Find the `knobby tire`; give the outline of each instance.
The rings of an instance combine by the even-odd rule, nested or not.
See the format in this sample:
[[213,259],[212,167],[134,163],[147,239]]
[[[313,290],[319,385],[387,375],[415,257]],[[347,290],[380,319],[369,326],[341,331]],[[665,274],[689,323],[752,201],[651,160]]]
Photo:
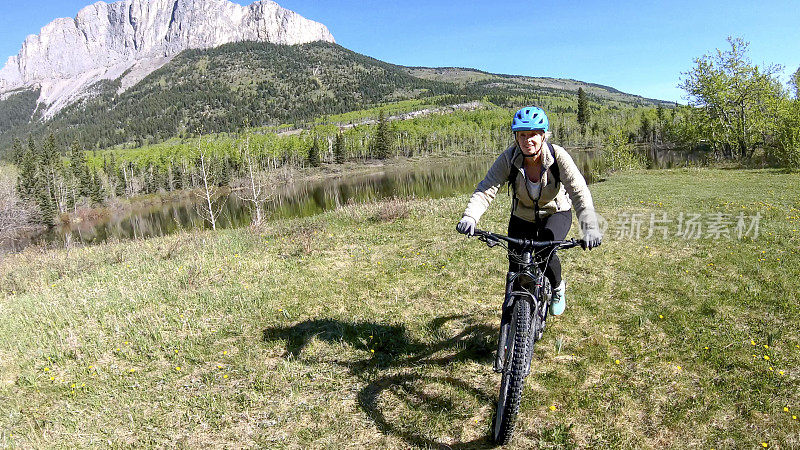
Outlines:
[[514,303],[511,326],[507,338],[508,347],[507,351],[493,427],[493,439],[497,444],[504,445],[510,442],[515,426],[524,387],[524,381],[527,370],[530,322],[531,318],[530,304],[528,300],[523,298],[517,298]]

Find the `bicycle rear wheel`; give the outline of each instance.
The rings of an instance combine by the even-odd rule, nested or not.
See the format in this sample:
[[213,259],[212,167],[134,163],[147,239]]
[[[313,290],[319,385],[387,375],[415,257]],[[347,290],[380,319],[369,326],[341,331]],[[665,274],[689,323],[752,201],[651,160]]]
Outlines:
[[507,350],[493,427],[493,439],[497,444],[504,445],[508,443],[512,437],[524,387],[524,379],[526,374],[527,352],[529,341],[528,333],[530,329],[531,319],[530,304],[527,299],[518,297],[514,301],[513,314],[510,328],[507,337]]

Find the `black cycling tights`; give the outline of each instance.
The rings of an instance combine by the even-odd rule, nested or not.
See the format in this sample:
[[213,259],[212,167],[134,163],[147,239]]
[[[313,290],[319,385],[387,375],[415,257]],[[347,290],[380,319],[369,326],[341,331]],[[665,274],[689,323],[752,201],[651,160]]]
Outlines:
[[[541,220],[538,225],[532,222],[527,221],[512,215],[508,227],[508,236],[516,238],[521,238],[537,240],[561,240],[565,239],[572,222],[571,210],[554,213],[545,219]],[[562,281],[561,272],[561,266],[558,254],[554,255],[544,273],[550,281],[553,288],[558,287]],[[509,263],[509,271],[518,270],[516,264]],[[511,249],[517,251],[512,245]]]

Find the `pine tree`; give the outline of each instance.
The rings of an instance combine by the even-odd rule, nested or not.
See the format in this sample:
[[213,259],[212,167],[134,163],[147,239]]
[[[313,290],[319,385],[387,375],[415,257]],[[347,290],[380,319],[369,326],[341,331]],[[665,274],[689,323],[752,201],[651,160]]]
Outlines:
[[585,129],[590,120],[590,114],[587,97],[582,87],[580,87],[578,93],[578,107],[577,120],[581,128],[581,134],[585,136]]
[[56,212],[56,207],[55,202],[46,187],[41,185],[41,182],[37,194],[37,204],[40,212],[39,219],[41,223],[49,227],[53,226],[55,222]]
[[101,178],[97,174],[96,172],[93,172],[92,177],[92,186],[90,196],[93,204],[99,204],[103,203],[104,197],[104,191]]
[[385,114],[382,109],[379,114],[378,123],[375,134],[373,145],[373,153],[376,158],[381,159],[385,159],[389,157],[391,152],[391,134]]
[[336,136],[334,146],[334,159],[337,164],[343,164],[345,161],[345,152],[343,135],[340,131]]
[[21,164],[24,153],[21,143],[19,139],[15,137],[12,142],[12,146],[11,161],[19,167]]
[[77,140],[74,140],[71,146],[71,153],[70,157],[73,175],[77,181],[78,191],[78,195],[82,197],[88,197],[91,190],[91,178],[84,152]]
[[182,162],[174,166],[173,175],[173,181],[172,185],[175,190],[179,190],[183,189],[184,185],[184,178],[183,167]]
[[317,137],[315,137],[312,145],[308,152],[308,163],[313,167],[317,167],[321,166],[319,145]]
[[21,198],[25,200],[35,200],[36,198],[37,171],[35,153],[36,153],[35,144],[32,135],[29,139],[27,148],[21,150],[21,157],[19,165],[19,178],[17,190]]
[[124,197],[126,193],[126,181],[125,183],[126,176],[124,172],[124,166],[120,166],[117,173],[117,183],[115,186],[115,195],[118,197]]

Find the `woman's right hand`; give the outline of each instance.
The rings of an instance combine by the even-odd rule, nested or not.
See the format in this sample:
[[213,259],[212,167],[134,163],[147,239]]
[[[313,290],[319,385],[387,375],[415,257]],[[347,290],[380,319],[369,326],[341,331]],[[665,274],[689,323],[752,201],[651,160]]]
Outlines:
[[601,245],[602,241],[602,236],[599,230],[594,229],[590,229],[584,232],[583,242],[582,246],[584,250],[590,250]]
[[476,227],[476,222],[473,218],[468,216],[464,216],[459,222],[456,227],[456,230],[460,233],[472,236]]

